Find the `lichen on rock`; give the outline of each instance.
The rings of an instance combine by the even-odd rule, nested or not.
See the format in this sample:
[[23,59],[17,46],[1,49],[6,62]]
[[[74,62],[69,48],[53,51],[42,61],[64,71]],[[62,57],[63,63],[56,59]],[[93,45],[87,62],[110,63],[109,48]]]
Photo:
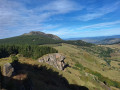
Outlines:
[[48,64],[53,66],[59,70],[64,70],[66,63],[65,65],[64,59],[65,61],[65,56],[63,54],[59,53],[52,53],[54,54],[49,54],[45,55],[37,60],[39,61],[37,62],[44,62]]
[[14,69],[10,63],[7,63],[3,65],[2,72],[3,76],[11,77],[14,71]]

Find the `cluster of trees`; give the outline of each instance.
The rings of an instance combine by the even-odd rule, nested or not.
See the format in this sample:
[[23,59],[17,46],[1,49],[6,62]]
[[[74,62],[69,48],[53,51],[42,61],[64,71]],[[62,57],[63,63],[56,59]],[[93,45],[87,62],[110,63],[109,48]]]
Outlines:
[[6,44],[8,45],[5,44],[4,45],[0,45],[0,58],[2,58],[10,56],[12,54],[21,54],[25,57],[29,57],[35,59],[36,59],[46,54],[51,53],[55,53],[59,52],[55,49],[51,47],[45,46],[30,45],[10,45]]
[[0,44],[23,44],[36,45],[50,44],[53,44],[58,43],[63,41],[61,40],[55,40],[51,38],[45,36],[39,35],[20,35],[22,36],[12,37],[13,38],[0,39]]
[[99,57],[108,58],[106,57],[111,57],[111,53],[115,52],[114,51],[114,50],[108,47],[97,46],[93,45],[93,46],[89,48],[90,47],[81,47],[88,52],[98,55]]
[[64,43],[75,45],[80,46],[84,46],[89,47],[94,46],[94,44],[88,43],[81,40],[67,40],[69,41],[64,41]]

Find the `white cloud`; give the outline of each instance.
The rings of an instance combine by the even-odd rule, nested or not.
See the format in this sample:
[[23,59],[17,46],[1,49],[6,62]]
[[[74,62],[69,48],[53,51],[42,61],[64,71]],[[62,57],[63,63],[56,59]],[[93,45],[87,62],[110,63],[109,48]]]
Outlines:
[[118,35],[120,34],[120,28],[115,28],[117,27],[113,28],[105,29],[101,29],[94,31],[95,30],[91,31],[93,30],[83,32],[81,31],[79,35],[77,35],[75,36],[82,37],[92,37],[101,36],[105,36]]
[[[10,0],[0,0],[0,30],[6,32],[3,30],[11,30],[9,31],[16,29],[15,31],[19,29],[20,29],[19,32],[20,33],[24,31],[25,32],[30,31],[27,29],[32,29],[33,31],[33,27],[38,29],[39,28],[43,28],[43,23],[48,20],[51,16],[60,14],[64,14],[69,13],[69,12],[78,10],[78,5],[76,3],[69,0],[51,0],[51,2],[47,4],[43,4],[42,6],[37,6],[33,8],[29,9],[25,6],[25,4],[18,2]],[[79,6],[79,10],[83,9],[81,8],[83,7]]]
[[50,12],[54,14],[62,14],[67,13],[73,11],[80,10],[84,8],[80,5],[78,6],[76,3],[69,0],[57,0],[55,1],[54,1],[46,5],[39,9],[42,11],[45,11]]
[[100,23],[91,25],[84,26],[77,29],[80,30],[89,29],[93,30],[92,29],[94,30],[95,29],[108,27],[113,27],[111,26],[120,24],[120,20],[117,21],[109,22]]
[[[20,34],[34,30],[39,31],[43,31],[47,33],[50,33],[55,34],[62,37],[79,36],[79,33],[82,37],[82,34],[86,34],[82,31],[89,29],[89,28],[94,29],[98,29],[105,27],[112,27],[112,26],[120,24],[120,21],[109,22],[96,24],[87,26],[85,26],[78,28],[70,29],[72,28],[64,28],[59,25],[54,24],[54,25],[49,22],[46,22],[53,16],[54,16],[59,20],[64,21],[64,20],[66,17],[62,19],[54,15],[61,15],[61,18],[63,14],[72,13],[75,11],[79,11],[84,9],[86,8],[79,4],[81,3],[76,3],[75,0],[47,0],[50,2],[43,4],[41,4],[37,6],[29,8],[25,5],[26,2],[25,0],[22,1],[25,1],[24,3],[22,2],[17,2],[17,0],[0,0],[0,38],[7,37],[8,37],[8,33],[11,36],[20,35]],[[113,12],[119,8],[120,2],[119,2],[108,5],[106,7],[106,5],[101,8],[89,9],[87,14],[77,17],[79,20],[86,21],[94,19],[105,15],[106,14]],[[28,1],[30,0],[27,0],[28,3],[32,3]],[[40,0],[41,3],[44,1]],[[59,27],[61,28],[57,29],[55,29]],[[66,27],[65,25],[62,26]],[[87,30],[86,32],[88,32]],[[66,24],[66,21],[65,22]],[[51,30],[52,29],[54,30]]]
[[57,29],[59,30],[48,32],[56,35],[57,35],[62,38],[64,39],[68,38],[72,38],[85,37],[89,37],[102,36],[118,35],[120,34],[120,28],[116,28],[106,29],[101,29],[94,31],[90,30],[84,31],[80,31],[75,28],[74,27],[74,31],[73,29],[65,28],[60,28],[62,29]]
[[120,34],[120,28],[118,27],[119,28],[115,27],[112,26],[119,25],[120,24],[120,20],[117,21],[107,22],[95,24],[85,26],[77,28],[76,26],[76,28],[68,27],[64,28],[60,28],[54,31],[47,31],[45,32],[50,33],[60,36],[62,38],[67,38],[82,37],[87,37],[98,36],[113,35],[115,34],[116,35]]
[[90,9],[90,11],[88,8],[87,14],[82,15],[77,17],[76,19],[83,21],[87,21],[95,19],[103,16],[109,13],[113,12],[118,9],[120,5],[120,1],[118,1],[118,2],[106,5],[102,6],[104,7],[96,8],[94,6],[94,9]]

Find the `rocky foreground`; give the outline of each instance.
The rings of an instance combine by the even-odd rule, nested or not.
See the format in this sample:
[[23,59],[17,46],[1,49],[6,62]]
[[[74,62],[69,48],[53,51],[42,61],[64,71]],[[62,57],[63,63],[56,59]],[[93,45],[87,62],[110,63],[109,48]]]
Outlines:
[[[0,81],[0,90],[13,90],[8,88],[13,88],[13,87],[17,89],[15,90],[33,90],[33,87],[30,75],[28,76],[29,75],[25,72],[25,68],[23,68],[27,65],[23,65],[21,64],[17,61],[16,63],[16,61],[12,63],[7,63],[2,66],[0,72],[1,70],[0,78],[1,76]],[[65,58],[66,57],[61,54],[57,53],[52,53],[54,54],[48,54],[38,59],[38,62],[44,62],[50,65],[51,65],[59,70],[64,70],[65,66],[66,65],[64,61]],[[33,66],[33,69],[34,67],[36,71],[36,69],[39,69],[37,68]],[[5,89],[6,88],[8,89]]]
[[[0,75],[0,90],[87,90],[89,89],[83,86],[80,86],[72,84],[69,84],[69,83],[66,78],[59,74],[58,72],[61,72],[65,69],[66,65],[64,61],[65,60],[65,56],[62,54],[58,53],[54,53],[52,54],[48,54],[38,59],[38,61],[34,61],[33,59],[31,64],[29,63],[21,62],[21,60],[22,56],[18,61],[14,61],[11,63],[7,63],[1,66]],[[29,62],[32,60],[26,59],[23,57],[25,60],[25,61]],[[46,63],[48,64],[45,64]],[[56,68],[58,69],[55,69]]]

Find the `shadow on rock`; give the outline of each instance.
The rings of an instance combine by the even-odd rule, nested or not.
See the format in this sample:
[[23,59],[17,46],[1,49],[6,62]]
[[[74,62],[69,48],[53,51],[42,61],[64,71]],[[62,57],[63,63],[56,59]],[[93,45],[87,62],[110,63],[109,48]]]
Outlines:
[[14,67],[14,72],[12,76],[10,77],[3,76],[1,72],[0,81],[0,88],[1,88],[0,90],[2,89],[9,90],[88,90],[88,88],[83,86],[73,85],[69,84],[68,81],[57,72],[56,72],[51,69],[47,69],[47,67],[43,66],[33,65],[26,64],[22,64],[18,62],[14,62],[10,64]]

